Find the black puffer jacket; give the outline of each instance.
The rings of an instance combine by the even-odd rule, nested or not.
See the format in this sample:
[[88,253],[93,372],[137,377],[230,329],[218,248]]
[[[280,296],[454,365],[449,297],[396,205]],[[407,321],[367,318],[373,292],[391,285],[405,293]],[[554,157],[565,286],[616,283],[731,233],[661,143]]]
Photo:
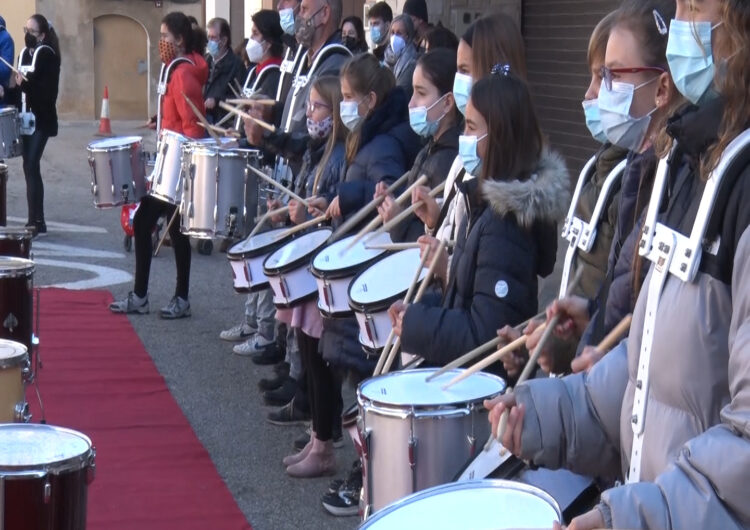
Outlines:
[[507,324],[516,325],[537,312],[538,276],[547,276],[553,271],[558,237],[556,223],[565,215],[570,199],[570,180],[563,158],[547,150],[541,159],[535,176],[525,181],[480,181],[474,178],[465,184],[468,197],[476,197],[469,203],[469,215],[459,229],[447,288],[441,306],[417,303],[408,306],[403,321],[402,345],[404,351],[422,356],[430,363],[444,364],[494,337],[497,330]]
[[360,146],[347,171],[345,181],[339,187],[339,204],[344,217],[354,213],[372,199],[376,183],[382,181],[393,182],[411,168],[421,145],[420,139],[410,127],[408,115],[408,102],[402,88],[395,87],[362,125]]
[[[49,45],[44,45],[38,51],[34,72],[30,72],[26,74],[28,81],[21,82],[20,89],[26,94],[28,110],[34,113],[36,120],[36,129],[52,137],[58,135],[58,119],[56,105],[58,94],[61,62],[59,57]],[[32,65],[34,51],[24,47],[21,58],[21,65]]]

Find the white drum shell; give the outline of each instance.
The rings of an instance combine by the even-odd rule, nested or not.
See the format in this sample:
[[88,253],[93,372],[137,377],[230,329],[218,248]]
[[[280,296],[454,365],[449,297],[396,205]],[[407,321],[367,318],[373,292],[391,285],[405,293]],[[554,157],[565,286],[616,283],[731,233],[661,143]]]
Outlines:
[[327,315],[335,317],[351,316],[353,312],[349,306],[348,287],[355,275],[347,277],[334,279],[327,279],[315,278],[318,292],[318,308]]
[[145,162],[141,137],[122,137],[96,141],[89,144],[87,148],[92,177],[91,189],[94,200],[94,205],[98,208],[110,208],[139,201],[146,193]]
[[366,347],[372,349],[382,349],[385,345],[387,338],[391,331],[392,327],[390,318],[386,310],[383,311],[370,313],[355,312],[355,316],[360,327],[359,339],[361,344]]
[[22,155],[22,147],[20,135],[20,121],[18,118],[18,113],[15,107],[0,108],[0,160],[7,158],[17,157]]
[[244,259],[235,259],[230,256],[229,261],[232,270],[233,278],[233,285],[236,292],[241,293],[246,293],[250,291],[250,281]]
[[190,141],[187,137],[164,128],[160,133],[157,148],[156,160],[149,194],[160,200],[173,204],[179,204],[182,196],[182,146]]
[[274,295],[273,301],[275,305],[282,307],[289,307],[307,299],[317,291],[317,286],[314,278],[310,272],[308,266],[302,266],[289,272],[281,274],[277,276],[268,276],[268,280],[273,291]]

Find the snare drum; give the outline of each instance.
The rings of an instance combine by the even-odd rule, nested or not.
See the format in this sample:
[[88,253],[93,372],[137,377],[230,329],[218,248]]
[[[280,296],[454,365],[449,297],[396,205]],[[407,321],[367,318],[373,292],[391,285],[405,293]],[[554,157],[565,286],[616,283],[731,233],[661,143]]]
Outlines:
[[441,485],[417,493],[392,504],[363,523],[359,528],[372,530],[389,529],[416,528],[422,527],[434,530],[452,530],[459,528],[482,530],[537,528],[551,528],[553,521],[562,522],[560,510],[555,501],[544,491],[538,488],[505,480],[482,480]]
[[173,131],[162,129],[159,134],[154,171],[151,176],[151,187],[148,194],[160,200],[173,204],[179,204],[181,200],[182,188],[182,146],[191,141],[186,137]]
[[0,257],[0,337],[21,343],[30,351],[32,344],[32,320],[33,302],[32,298],[33,278],[35,267],[33,262],[26,259],[10,257]]
[[181,206],[181,231],[190,236],[209,239],[215,237],[234,237],[244,234],[247,227],[247,219],[245,204],[248,164],[251,157],[258,158],[258,151],[221,149],[217,147],[193,145],[183,150],[185,171],[183,199]]
[[5,256],[18,257],[28,259],[30,256],[33,232],[31,227],[0,227],[0,256]]
[[30,375],[30,364],[27,348],[22,344],[12,341],[0,339],[0,423],[23,422],[29,421],[30,417],[28,410],[28,405],[25,400],[25,384],[28,380]]
[[317,292],[317,287],[315,279],[310,272],[309,267],[312,256],[325,245],[332,233],[332,228],[325,227],[311,231],[291,241],[267,257],[263,264],[265,274],[268,278],[274,294],[274,304],[281,308],[288,308],[314,296]]
[[92,178],[91,190],[94,197],[94,205],[98,208],[109,208],[136,202],[146,194],[145,163],[141,136],[131,136],[105,139],[90,143],[87,148],[89,164],[91,168]]
[[0,492],[5,528],[10,529],[41,530],[85,530],[86,524],[87,490],[95,475],[95,451],[89,438],[79,432],[55,426],[36,424],[0,424]]
[[7,158],[17,157],[22,155],[22,146],[20,136],[20,122],[18,118],[18,111],[14,106],[0,108],[0,160]]
[[381,249],[368,249],[366,245],[372,243],[391,243],[390,234],[384,233],[366,241],[361,240],[347,250],[350,243],[355,236],[351,236],[334,243],[320,251],[314,258],[312,262],[311,271],[317,282],[319,298],[318,303],[318,308],[323,315],[329,317],[347,317],[353,314],[349,304],[348,288],[352,280],[356,275],[379,259],[386,251]]
[[235,291],[240,293],[255,292],[266,288],[270,285],[263,269],[263,263],[269,255],[291,240],[292,236],[281,238],[279,237],[289,229],[285,227],[253,235],[229,248],[227,254],[232,270]]
[[419,490],[450,482],[483,445],[490,434],[490,424],[487,418],[488,412],[483,406],[483,400],[492,398],[502,393],[506,387],[505,382],[497,376],[481,372],[474,374],[444,391],[442,385],[464,370],[452,370],[430,382],[424,380],[438,369],[416,369],[396,372],[368,379],[360,384],[357,391],[361,437],[365,442],[366,451],[363,466],[363,481],[366,498],[367,513],[372,513],[395,501]]
[[[370,350],[382,349],[392,328],[390,318],[387,312],[392,303],[404,297],[414,276],[416,270],[420,265],[420,250],[415,248],[401,251],[387,256],[369,267],[354,278],[348,288],[349,304],[354,312],[360,327],[360,343]],[[420,280],[426,275],[426,269],[422,269]]]

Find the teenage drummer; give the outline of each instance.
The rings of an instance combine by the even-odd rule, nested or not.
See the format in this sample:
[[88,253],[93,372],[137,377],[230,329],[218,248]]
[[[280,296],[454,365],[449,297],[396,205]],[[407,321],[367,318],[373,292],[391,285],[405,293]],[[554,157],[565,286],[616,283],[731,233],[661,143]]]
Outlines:
[[[162,20],[159,47],[160,57],[167,69],[173,65],[160,111],[162,128],[181,134],[189,138],[201,138],[206,134],[198,123],[198,119],[183,95],[187,96],[200,111],[204,111],[202,89],[208,77],[208,67],[202,55],[203,50],[198,48],[201,37],[201,29],[194,29],[183,12],[171,12]],[[177,278],[174,296],[168,304],[160,310],[160,317],[170,319],[188,317],[191,313],[188,297],[191,257],[190,238],[180,232],[179,222],[174,219],[177,206],[147,195],[141,201],[133,221],[135,244],[135,282],[133,290],[124,299],[114,302],[109,306],[112,313],[149,313],[148,286],[152,253],[152,233],[160,217],[164,216],[171,221],[168,228],[175,255]]]

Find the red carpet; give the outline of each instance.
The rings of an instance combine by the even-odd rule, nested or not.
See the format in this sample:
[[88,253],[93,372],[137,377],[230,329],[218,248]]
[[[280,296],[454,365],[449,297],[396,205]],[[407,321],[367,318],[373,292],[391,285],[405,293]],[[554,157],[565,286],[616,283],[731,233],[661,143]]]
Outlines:
[[[212,462],[174,399],[127,318],[110,314],[108,308],[112,295],[104,291],[70,291],[58,289],[43,289],[41,305],[42,368],[40,376],[40,386],[48,423],[78,430],[91,438],[96,448],[96,477],[89,489],[88,529],[137,529],[141,530],[198,529],[222,530],[250,528]],[[41,418],[36,397],[29,390],[28,395],[35,421]]]

